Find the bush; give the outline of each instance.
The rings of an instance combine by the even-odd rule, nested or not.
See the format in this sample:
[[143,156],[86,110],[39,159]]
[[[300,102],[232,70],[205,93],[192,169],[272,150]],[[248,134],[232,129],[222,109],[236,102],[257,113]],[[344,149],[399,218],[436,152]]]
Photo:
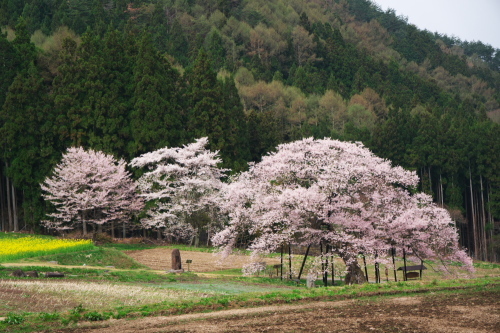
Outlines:
[[94,241],[96,245],[101,245],[113,243],[113,238],[107,234],[103,233],[96,233],[94,237]]
[[102,314],[98,312],[94,311],[93,312],[89,312],[85,314],[84,314],[83,318],[90,321],[99,321],[106,320],[110,318],[110,315],[108,314]]
[[11,325],[18,325],[25,321],[25,319],[23,315],[19,314],[9,313],[6,318],[6,319],[3,320],[4,323]]
[[60,318],[60,314],[56,313],[45,313],[43,312],[39,314],[38,317],[40,319],[43,321],[54,321],[59,319]]

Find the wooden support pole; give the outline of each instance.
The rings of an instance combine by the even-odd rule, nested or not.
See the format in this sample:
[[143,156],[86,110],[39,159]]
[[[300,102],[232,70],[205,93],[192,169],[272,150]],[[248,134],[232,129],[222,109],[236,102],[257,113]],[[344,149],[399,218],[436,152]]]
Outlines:
[[363,260],[365,273],[366,281],[369,282],[368,272],[367,270],[366,259],[364,254],[362,254],[363,256]]
[[404,268],[403,275],[404,273],[403,278],[404,276],[403,280],[406,281],[407,281],[406,273],[407,269],[406,258],[406,252],[404,246],[403,249],[403,254]]
[[306,262],[311,245],[312,244],[309,244],[306,250],[306,253],[305,253],[299,273],[298,278],[298,280],[300,280],[303,270],[304,267]]
[[332,254],[331,264],[332,270],[332,285],[333,287],[335,282],[334,275],[335,271],[334,270],[334,259]]
[[324,286],[327,287],[328,283],[328,271],[327,273],[329,261],[328,258],[329,249],[329,245],[326,245],[325,248],[326,259],[325,260],[325,268],[323,272],[323,278]]
[[395,253],[396,249],[394,248],[395,247],[391,248],[392,255],[393,269],[395,282],[397,282],[397,275],[395,263]]
[[283,279],[283,250],[284,252],[283,243],[281,246],[281,250],[280,254],[281,252],[280,261],[280,277],[282,281]]

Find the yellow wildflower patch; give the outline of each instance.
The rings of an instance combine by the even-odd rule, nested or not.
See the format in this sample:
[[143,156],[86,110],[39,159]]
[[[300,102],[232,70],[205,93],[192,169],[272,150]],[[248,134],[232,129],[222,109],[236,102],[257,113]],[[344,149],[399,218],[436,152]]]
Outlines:
[[26,236],[28,237],[12,238],[0,238],[0,262],[4,262],[19,259],[40,256],[57,253],[63,253],[86,250],[93,249],[94,246],[91,240],[80,240],[58,239],[33,236]]

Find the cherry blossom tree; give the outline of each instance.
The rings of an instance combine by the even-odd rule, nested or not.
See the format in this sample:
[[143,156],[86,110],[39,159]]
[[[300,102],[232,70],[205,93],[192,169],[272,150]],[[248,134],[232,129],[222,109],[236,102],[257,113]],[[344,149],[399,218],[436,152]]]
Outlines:
[[148,203],[147,217],[141,220],[144,227],[149,228],[164,229],[166,234],[180,240],[192,239],[198,235],[199,229],[199,224],[189,223],[189,218],[202,212],[212,212],[219,206],[216,202],[218,193],[222,187],[222,179],[226,170],[217,167],[222,161],[217,152],[213,152],[205,148],[208,144],[208,137],[198,139],[193,143],[180,147],[170,148],[166,147],[140,156],[131,161],[132,167],[145,168],[145,173],[138,179],[138,187],[142,196]]
[[100,226],[108,222],[120,221],[124,222],[131,214],[139,212],[143,207],[143,200],[136,195],[136,185],[125,168],[127,163],[122,159],[117,160],[112,156],[99,151],[85,150],[81,147],[68,148],[61,161],[55,168],[52,176],[47,178],[41,185],[44,199],[52,203],[55,208],[55,212],[48,215],[51,219],[43,222],[47,227],[59,230],[71,229],[77,224],[82,223],[83,235],[87,234],[87,224]]
[[219,246],[223,255],[230,253],[243,235],[250,235],[252,239],[249,248],[255,255],[274,251],[283,244],[309,245],[322,244],[343,259],[347,268],[346,283],[363,283],[365,279],[356,257],[361,253],[378,257],[389,249],[395,247],[411,247],[424,258],[439,257],[454,260],[459,260],[468,265],[470,261],[463,251],[459,249],[457,233],[445,211],[434,206],[428,197],[420,195],[414,196],[410,192],[418,183],[418,178],[414,172],[391,166],[390,162],[377,157],[360,143],[348,143],[329,139],[317,140],[310,138],[278,146],[276,152],[264,157],[261,162],[251,165],[249,170],[235,177],[222,192],[223,209],[228,213],[230,223],[226,228],[214,236],[213,243]]

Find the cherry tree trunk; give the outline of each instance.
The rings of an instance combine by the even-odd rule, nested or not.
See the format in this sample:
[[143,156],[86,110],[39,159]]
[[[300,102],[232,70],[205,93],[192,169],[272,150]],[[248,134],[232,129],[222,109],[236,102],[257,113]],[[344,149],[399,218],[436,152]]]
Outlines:
[[366,282],[366,278],[363,271],[356,258],[352,255],[346,254],[348,255],[340,255],[346,265],[347,271],[345,278],[345,284],[348,285],[357,284],[361,284]]

